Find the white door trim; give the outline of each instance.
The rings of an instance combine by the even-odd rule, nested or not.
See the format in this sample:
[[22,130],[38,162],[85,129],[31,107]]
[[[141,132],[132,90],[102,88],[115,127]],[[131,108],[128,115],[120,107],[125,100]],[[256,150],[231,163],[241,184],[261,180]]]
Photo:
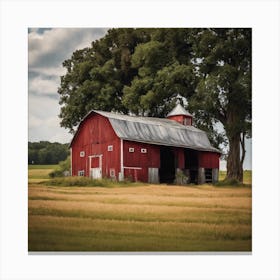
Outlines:
[[99,159],[99,167],[98,167],[100,170],[100,174],[102,179],[102,159],[103,155],[101,154],[94,154],[96,155],[92,155],[88,156],[89,160],[89,176],[92,177],[91,173],[92,175],[91,170],[94,168],[91,168],[91,159],[94,158],[98,157]]

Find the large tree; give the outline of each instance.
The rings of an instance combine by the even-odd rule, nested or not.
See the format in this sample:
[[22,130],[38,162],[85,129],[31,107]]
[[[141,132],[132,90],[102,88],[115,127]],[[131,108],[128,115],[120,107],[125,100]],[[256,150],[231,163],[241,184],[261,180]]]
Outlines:
[[[179,98],[182,102],[188,100],[188,108],[195,116],[197,126],[207,130],[212,144],[217,147],[222,143],[228,142],[229,148],[227,163],[227,178],[242,181],[242,165],[245,154],[245,136],[250,134],[251,108],[251,29],[132,29],[110,29],[105,37],[92,43],[92,47],[74,52],[71,58],[65,61],[63,65],[67,70],[66,76],[61,77],[61,85],[59,89],[61,109],[61,125],[74,132],[76,126],[87,112],[93,109],[97,109],[142,115],[163,117],[174,105]],[[215,129],[217,123],[221,123],[225,131],[224,135]],[[242,155],[239,154],[242,146]]]
[[[215,29],[207,29],[195,30],[192,35],[193,49],[193,59],[199,80],[195,93],[190,100],[190,106],[196,113],[201,124],[209,128],[214,132],[213,124],[219,122],[222,124],[227,138],[222,137],[223,141],[228,141],[229,150],[227,156],[227,179],[235,179],[239,181],[243,181],[243,163],[245,156],[245,138],[251,136],[251,29]],[[223,135],[215,133],[220,137]]]
[[125,29],[110,29],[105,37],[93,42],[91,47],[75,51],[70,59],[64,60],[63,65],[67,71],[65,75],[61,77],[61,82],[58,91],[60,98],[60,105],[62,105],[59,117],[61,118],[61,126],[65,127],[73,133],[76,127],[84,116],[92,109],[96,109],[108,111],[117,111],[127,113],[129,109],[124,106],[122,102],[123,89],[124,85],[128,85],[136,74],[136,70],[131,67],[131,55],[138,44],[146,42],[150,40],[149,33],[150,29],[137,29],[127,28]]

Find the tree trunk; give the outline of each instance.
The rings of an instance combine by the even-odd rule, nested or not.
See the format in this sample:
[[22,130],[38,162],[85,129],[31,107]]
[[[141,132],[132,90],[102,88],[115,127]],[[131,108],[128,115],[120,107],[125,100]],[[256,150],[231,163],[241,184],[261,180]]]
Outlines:
[[245,157],[246,152],[245,147],[245,134],[243,131],[242,136],[241,138],[240,136],[240,142],[242,150],[241,158],[240,163],[242,171],[242,178],[241,182],[243,182],[243,164]]
[[226,179],[231,180],[233,179],[242,182],[243,180],[243,170],[240,159],[240,132],[235,134],[231,136],[233,137],[229,137],[229,150],[227,162],[227,174]]

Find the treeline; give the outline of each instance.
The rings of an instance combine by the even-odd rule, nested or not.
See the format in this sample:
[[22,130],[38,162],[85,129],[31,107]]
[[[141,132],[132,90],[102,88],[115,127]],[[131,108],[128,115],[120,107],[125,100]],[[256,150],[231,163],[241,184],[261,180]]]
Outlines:
[[39,142],[28,142],[28,164],[57,164],[61,161],[65,160],[70,153],[69,150],[69,144],[63,144],[56,142],[52,143],[47,141],[41,141]]

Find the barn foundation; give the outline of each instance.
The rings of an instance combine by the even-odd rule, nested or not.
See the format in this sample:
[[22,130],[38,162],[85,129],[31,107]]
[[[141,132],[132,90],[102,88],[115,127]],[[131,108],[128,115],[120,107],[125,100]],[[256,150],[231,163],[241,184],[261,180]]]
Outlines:
[[204,184],[205,182],[205,168],[200,168],[202,167],[198,168],[198,184]]
[[217,168],[213,168],[212,171],[212,183],[217,183],[219,179],[219,169]]

